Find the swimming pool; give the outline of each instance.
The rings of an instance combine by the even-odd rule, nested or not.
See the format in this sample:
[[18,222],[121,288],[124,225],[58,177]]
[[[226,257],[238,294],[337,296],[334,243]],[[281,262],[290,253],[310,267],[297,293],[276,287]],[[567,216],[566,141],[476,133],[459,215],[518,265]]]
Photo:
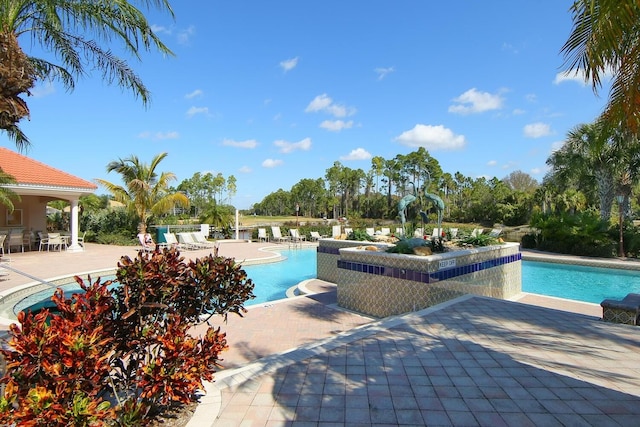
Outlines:
[[[287,260],[279,262],[242,266],[251,280],[255,283],[254,293],[257,297],[248,301],[245,306],[249,306],[285,298],[288,289],[307,279],[316,278],[316,248],[303,248],[300,249],[277,250]],[[53,307],[51,300],[55,287],[31,294],[22,300],[14,306],[14,314],[29,308],[34,312],[45,307]],[[76,283],[74,282],[60,286],[68,297],[80,289]],[[102,281],[115,279],[115,275],[101,276]],[[98,277],[94,273],[93,280]],[[85,281],[88,279],[82,275]]]
[[593,267],[577,265],[563,264],[535,261],[522,261],[522,291],[598,304],[608,298],[621,299],[629,293],[640,293],[640,271]]

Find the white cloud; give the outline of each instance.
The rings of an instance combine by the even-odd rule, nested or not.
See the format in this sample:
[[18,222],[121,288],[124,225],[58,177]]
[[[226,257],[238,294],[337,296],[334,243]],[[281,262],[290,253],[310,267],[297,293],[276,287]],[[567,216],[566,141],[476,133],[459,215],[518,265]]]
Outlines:
[[251,173],[252,171],[252,169],[248,166],[245,165],[241,167],[237,170],[241,173]]
[[429,150],[450,150],[461,149],[467,144],[464,135],[455,135],[451,130],[440,125],[436,126],[418,124],[412,129],[405,132],[393,139],[403,145],[411,147],[423,147]]
[[395,71],[394,67],[386,67],[388,68],[379,67],[374,70],[378,76],[378,80],[382,80],[383,79],[389,74]]
[[356,109],[352,107],[347,107],[343,105],[334,104],[332,99],[326,94],[322,94],[315,97],[309,104],[306,108],[304,112],[324,112],[332,115],[336,117],[342,117],[349,116],[355,114]]
[[513,116],[514,115],[521,115],[526,113],[526,111],[522,109],[517,108],[512,111]]
[[566,81],[575,82],[585,87],[588,83],[584,71],[580,69],[572,72],[566,71],[557,73],[553,81],[553,83],[557,85],[566,82]]
[[348,161],[349,160],[367,160],[372,158],[372,155],[367,151],[363,148],[358,148],[356,149],[351,151],[348,155],[342,156],[341,155],[340,160]]
[[203,114],[208,115],[209,111],[208,107],[191,107],[187,110],[186,114],[187,116],[192,117],[199,114]]
[[492,160],[488,162],[487,161],[487,166],[488,166],[492,167],[497,165],[497,161],[496,160]]
[[154,24],[155,25],[151,25],[151,29],[154,33],[159,34],[163,33],[166,34],[171,34],[171,29],[166,27]]
[[543,173],[543,169],[541,168],[533,168],[530,170],[530,174],[533,175],[539,175]]
[[195,26],[191,26],[181,31],[177,34],[178,43],[184,45],[189,43],[191,36],[195,35]]
[[330,131],[340,131],[343,129],[348,129],[352,127],[353,125],[353,121],[347,121],[347,122],[340,120],[333,120],[335,121],[328,120],[324,120],[320,125],[320,127]]
[[283,164],[283,161],[278,159],[267,159],[262,162],[262,166],[266,168],[272,168],[280,166]]
[[295,57],[295,58],[288,59],[280,62],[279,64],[282,69],[286,72],[290,71],[291,70],[297,66],[298,61],[299,57]]
[[161,132],[157,132],[153,133],[153,132],[146,131],[139,134],[138,137],[142,139],[160,140],[177,139],[179,138],[179,134],[177,131]]
[[230,139],[225,138],[222,143],[223,145],[241,148],[252,149],[257,147],[258,143],[257,141],[253,139],[242,141],[237,141]]
[[197,89],[185,95],[186,100],[187,99],[192,99],[196,97],[199,97],[203,95],[203,91],[199,89]]
[[557,142],[553,142],[551,146],[551,153],[553,153],[561,149],[563,146],[565,142],[563,141],[555,141]]
[[499,94],[491,94],[487,92],[479,92],[474,87],[453,100],[456,104],[449,107],[448,111],[452,113],[461,114],[481,113],[482,112],[501,109],[504,100]]
[[35,85],[35,88],[30,91],[31,95],[35,98],[41,98],[56,93],[54,84],[50,81],[45,81],[44,83]]
[[532,138],[538,138],[550,135],[551,131],[550,125],[545,123],[539,122],[529,124],[524,126],[524,133],[525,137]]
[[282,140],[278,140],[274,142],[275,146],[280,148],[280,153],[290,153],[299,150],[303,151],[307,151],[311,148],[312,142],[311,144],[311,139],[307,137],[302,140],[298,142],[293,143]]

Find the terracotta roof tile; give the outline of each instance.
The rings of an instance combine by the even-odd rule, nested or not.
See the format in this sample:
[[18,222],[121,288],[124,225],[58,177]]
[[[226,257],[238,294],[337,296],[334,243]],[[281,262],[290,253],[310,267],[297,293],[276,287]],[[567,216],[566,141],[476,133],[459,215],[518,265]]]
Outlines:
[[97,185],[55,168],[17,153],[6,148],[0,147],[0,168],[6,173],[10,174],[15,178],[18,184],[27,184],[78,188],[97,190]]

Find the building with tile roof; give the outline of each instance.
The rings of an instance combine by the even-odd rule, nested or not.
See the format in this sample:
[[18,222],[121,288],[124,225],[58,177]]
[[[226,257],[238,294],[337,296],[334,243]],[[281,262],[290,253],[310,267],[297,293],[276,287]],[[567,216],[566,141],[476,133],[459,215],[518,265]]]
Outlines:
[[6,148],[0,147],[0,169],[15,178],[17,183],[3,186],[12,190],[21,197],[21,201],[14,201],[15,210],[11,212],[4,206],[0,206],[0,229],[7,230],[11,232],[22,232],[34,234],[39,231],[46,232],[47,219],[46,214],[47,202],[55,200],[64,200],[70,202],[71,219],[70,223],[71,239],[69,250],[83,250],[77,243],[78,233],[78,203],[80,196],[91,194],[97,190],[97,185],[68,173],[22,155]]

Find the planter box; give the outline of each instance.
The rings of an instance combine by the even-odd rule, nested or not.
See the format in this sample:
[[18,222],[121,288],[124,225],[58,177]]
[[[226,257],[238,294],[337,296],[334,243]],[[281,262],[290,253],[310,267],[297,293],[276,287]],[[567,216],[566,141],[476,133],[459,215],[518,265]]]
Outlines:
[[[332,272],[323,271],[326,280],[337,284],[338,306],[377,317],[385,317],[420,310],[466,294],[472,294],[504,299],[511,298],[521,292],[521,255],[518,243],[511,243],[449,252],[427,256],[406,255],[357,249],[352,246],[362,246],[363,242],[355,242],[359,244],[338,249],[337,261]],[[318,249],[318,279],[321,268],[320,255],[328,253]],[[329,270],[327,257],[321,269]]]

